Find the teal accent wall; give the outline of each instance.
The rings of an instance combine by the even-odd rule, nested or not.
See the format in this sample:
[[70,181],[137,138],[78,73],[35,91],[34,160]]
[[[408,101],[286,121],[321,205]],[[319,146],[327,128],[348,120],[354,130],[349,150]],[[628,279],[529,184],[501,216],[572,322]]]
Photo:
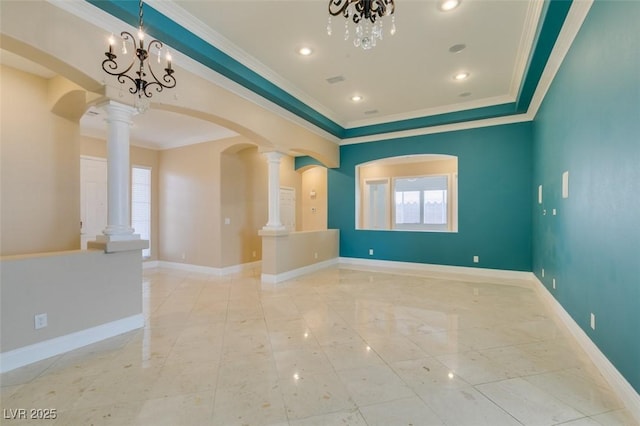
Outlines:
[[294,166],[295,170],[299,170],[301,168],[308,166],[321,166],[326,167],[323,163],[316,159],[312,157],[308,156],[300,156],[294,158]]
[[[564,308],[635,389],[640,392],[640,33],[637,26],[640,21],[640,1],[606,1],[596,0],[550,88],[533,124],[533,154],[534,176],[532,190],[537,195],[537,185],[543,184],[543,205],[533,204],[533,271]],[[569,199],[561,198],[561,174],[569,170]],[[590,328],[590,313],[596,315],[596,330]],[[557,290],[552,289],[552,278],[556,278]],[[550,214],[555,207],[557,216]]]
[[[531,271],[531,219],[532,203],[530,190],[532,174],[531,165],[531,123],[515,124],[387,140],[362,144],[345,145],[340,148],[341,167],[328,170],[328,228],[340,228],[340,256],[447,265],[468,266],[524,271]],[[378,159],[410,154],[445,154],[458,156],[458,216],[458,233],[355,230],[355,165]],[[473,255],[480,256],[480,264],[473,264]],[[370,248],[374,248],[374,256],[367,255]]]

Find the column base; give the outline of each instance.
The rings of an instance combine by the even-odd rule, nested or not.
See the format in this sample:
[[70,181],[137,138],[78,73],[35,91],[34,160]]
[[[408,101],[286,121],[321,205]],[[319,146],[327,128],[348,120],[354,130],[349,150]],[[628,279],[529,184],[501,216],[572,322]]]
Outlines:
[[270,227],[266,226],[257,232],[261,236],[279,236],[288,235],[290,232],[284,226],[278,227]]
[[107,253],[113,253],[117,252],[141,250],[149,248],[149,240],[141,240],[139,234],[133,234],[131,235],[121,235],[117,236],[111,235],[103,235],[97,236],[95,241],[87,241],[87,249],[96,249],[103,250]]

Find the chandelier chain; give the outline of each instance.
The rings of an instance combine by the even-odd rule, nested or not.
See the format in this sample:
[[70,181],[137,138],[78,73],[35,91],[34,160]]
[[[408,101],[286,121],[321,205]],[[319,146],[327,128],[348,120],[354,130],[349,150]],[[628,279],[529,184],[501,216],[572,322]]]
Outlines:
[[139,3],[139,27],[142,32],[144,26],[143,11],[143,0],[140,0]]

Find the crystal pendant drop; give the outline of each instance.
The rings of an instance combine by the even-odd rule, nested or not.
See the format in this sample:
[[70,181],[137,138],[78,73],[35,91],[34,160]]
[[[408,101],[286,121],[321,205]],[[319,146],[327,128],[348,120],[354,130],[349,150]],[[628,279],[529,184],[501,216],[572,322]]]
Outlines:
[[349,34],[348,21],[345,21],[345,27],[344,40],[348,40],[349,38]]
[[392,36],[396,33],[395,18],[395,16],[392,16],[392,24],[391,28],[390,33]]
[[143,113],[147,111],[148,110],[150,105],[150,101],[147,97],[140,95],[139,95],[135,98],[134,105],[134,106],[139,113]]
[[332,34],[332,25],[331,16],[329,16],[327,25],[326,30],[327,28],[327,33],[330,37]]

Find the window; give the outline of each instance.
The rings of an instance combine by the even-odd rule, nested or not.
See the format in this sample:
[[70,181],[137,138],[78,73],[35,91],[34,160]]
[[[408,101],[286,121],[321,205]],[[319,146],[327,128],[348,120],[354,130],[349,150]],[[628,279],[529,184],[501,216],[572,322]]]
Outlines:
[[[141,239],[150,241],[151,225],[151,169],[140,167],[132,167],[132,205],[131,222],[135,233],[140,235]],[[144,258],[149,258],[151,254],[149,248],[143,250],[142,254]]]
[[408,156],[385,158],[356,166],[356,229],[413,231],[457,232],[457,157],[447,155],[424,154]]
[[424,176],[416,177],[395,178],[394,183],[395,202],[394,221],[394,228],[424,230],[448,230],[449,215],[448,210],[448,176]]
[[388,207],[389,203],[389,179],[379,179],[377,180],[366,180],[365,185],[364,220],[366,229],[389,229],[389,211]]

